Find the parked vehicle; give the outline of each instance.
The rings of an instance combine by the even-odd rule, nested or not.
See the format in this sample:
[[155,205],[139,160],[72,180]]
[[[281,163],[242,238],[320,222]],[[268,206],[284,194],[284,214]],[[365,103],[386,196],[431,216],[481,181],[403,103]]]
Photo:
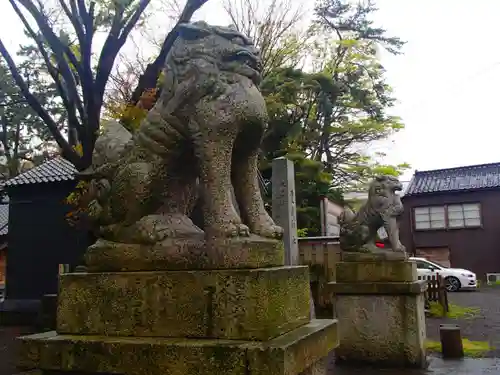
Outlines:
[[477,289],[477,279],[476,274],[468,270],[464,269],[446,267],[437,263],[428,260],[424,258],[416,257],[411,257],[408,259],[415,261],[417,264],[417,271],[419,279],[425,279],[439,274],[444,278],[447,291],[454,292],[463,289]]

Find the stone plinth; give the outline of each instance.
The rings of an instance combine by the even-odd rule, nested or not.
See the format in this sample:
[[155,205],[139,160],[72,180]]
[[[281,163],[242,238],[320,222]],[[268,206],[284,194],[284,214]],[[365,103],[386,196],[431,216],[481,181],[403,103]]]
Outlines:
[[[143,374],[214,375],[326,375],[325,357],[338,345],[337,320],[310,320],[310,291],[308,266],[281,266],[264,268],[252,268],[143,271],[129,272],[83,272],[61,275],[58,302],[57,331],[22,337],[20,367],[24,369],[40,369],[43,374],[74,375],[92,374],[139,375]],[[280,249],[269,241],[268,248]]]
[[357,262],[342,262],[341,266],[336,269],[336,281],[339,283],[360,283],[409,282],[417,280],[416,264],[414,262],[394,261],[368,261],[364,260]]
[[114,336],[211,338],[216,339],[269,340],[309,322],[309,269],[305,266],[240,270],[188,271],[158,271],[154,272],[66,274],[60,277],[60,298],[57,329],[58,333]]
[[339,323],[339,338],[340,344],[336,351],[336,357],[339,362],[358,364],[362,363],[376,365],[411,367],[426,367],[424,297],[426,285],[424,281],[417,281],[416,263],[405,260],[384,260],[378,255],[371,257],[367,254],[350,254],[337,264],[337,281],[329,284],[335,300],[335,308]]
[[89,272],[124,271],[141,271],[211,269],[256,268],[264,267],[281,266],[285,264],[285,256],[283,242],[271,240],[252,235],[248,237],[237,237],[217,241],[208,247],[203,237],[181,238],[168,238],[160,243],[153,245],[129,244],[113,242],[100,239],[93,245],[89,247],[85,255],[85,261]]
[[332,320],[315,320],[289,333],[264,343],[250,341],[149,338],[128,338],[120,337],[58,335],[55,331],[22,338],[20,368],[39,368],[49,374],[54,371],[72,372],[94,374],[158,375],[173,374],[185,375],[196,374],[227,375],[296,375],[300,374],[315,375],[326,375],[323,360],[337,344],[337,323]]

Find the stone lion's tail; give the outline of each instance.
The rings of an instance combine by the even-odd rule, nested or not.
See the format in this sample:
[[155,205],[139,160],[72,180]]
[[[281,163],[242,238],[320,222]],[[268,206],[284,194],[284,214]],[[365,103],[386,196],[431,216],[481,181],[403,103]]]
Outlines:
[[118,162],[123,155],[128,146],[132,140],[132,134],[121,124],[117,121],[112,120],[110,121],[106,121],[101,124],[101,132],[96,141],[92,157],[92,165],[88,168],[77,175],[84,180],[91,180],[97,178],[105,178],[113,170],[118,166]]
[[351,221],[355,218],[355,215],[351,209],[347,207],[345,207],[341,214],[339,216],[339,223],[341,224],[343,223],[347,223]]

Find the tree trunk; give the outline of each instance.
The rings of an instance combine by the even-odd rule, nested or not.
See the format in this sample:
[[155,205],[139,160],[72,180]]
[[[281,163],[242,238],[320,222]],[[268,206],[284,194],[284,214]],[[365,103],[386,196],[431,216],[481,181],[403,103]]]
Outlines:
[[[129,105],[135,106],[138,105],[142,95],[146,91],[155,89],[157,85],[157,81],[164,65],[168,54],[178,36],[178,24],[190,22],[193,15],[204,4],[209,0],[188,0],[179,19],[173,29],[169,32],[164,41],[158,57],[152,63],[147,65],[144,73],[139,77],[138,84],[134,91],[133,91]],[[121,121],[125,121],[127,120],[124,116]]]

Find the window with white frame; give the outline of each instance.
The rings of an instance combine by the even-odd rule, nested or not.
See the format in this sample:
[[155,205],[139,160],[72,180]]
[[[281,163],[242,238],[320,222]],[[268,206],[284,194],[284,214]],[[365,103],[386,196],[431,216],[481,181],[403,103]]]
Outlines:
[[441,229],[446,228],[445,207],[443,206],[430,206],[428,207],[418,207],[414,209],[415,217],[415,228],[420,230],[425,229]]
[[469,203],[465,204],[447,205],[448,221],[448,228],[457,228],[478,227],[481,225],[480,204],[478,203]]
[[465,203],[463,204],[457,204],[437,206],[418,207],[414,208],[414,212],[415,230],[441,229],[468,228],[481,226],[481,209],[479,203]]

